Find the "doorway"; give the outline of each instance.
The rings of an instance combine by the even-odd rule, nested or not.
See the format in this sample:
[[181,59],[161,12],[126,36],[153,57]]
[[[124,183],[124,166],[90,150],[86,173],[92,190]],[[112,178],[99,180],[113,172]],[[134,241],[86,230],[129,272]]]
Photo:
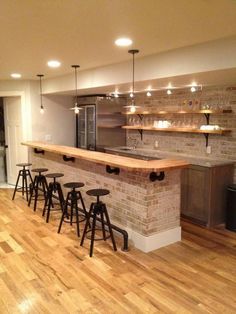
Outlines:
[[3,99],[4,98],[0,97],[0,187],[5,186],[6,184],[7,179],[6,178],[6,165],[5,140],[5,134],[4,115],[4,104]]

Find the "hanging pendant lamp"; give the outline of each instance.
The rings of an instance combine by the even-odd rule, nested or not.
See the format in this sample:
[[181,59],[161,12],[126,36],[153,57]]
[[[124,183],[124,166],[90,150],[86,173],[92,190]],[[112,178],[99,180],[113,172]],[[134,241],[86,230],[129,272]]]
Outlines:
[[74,107],[70,108],[70,110],[74,110],[75,115],[76,114],[79,114],[79,110],[82,109],[82,108],[78,106],[77,99],[78,95],[77,84],[77,69],[81,66],[77,65],[73,65],[70,67],[74,68],[75,80],[75,103]]
[[44,77],[44,75],[42,74],[37,74],[37,77],[39,77],[40,87],[40,113],[43,114],[44,114],[44,108],[42,100],[42,77]]
[[132,90],[130,94],[131,99],[132,97],[131,104],[129,105],[124,106],[124,108],[130,109],[128,110],[132,113],[135,113],[136,109],[140,107],[135,105],[135,99],[134,86],[134,82],[135,66],[135,54],[139,53],[139,50],[135,49],[131,49],[133,50],[129,50],[128,53],[132,54],[133,58],[133,63],[132,80]]

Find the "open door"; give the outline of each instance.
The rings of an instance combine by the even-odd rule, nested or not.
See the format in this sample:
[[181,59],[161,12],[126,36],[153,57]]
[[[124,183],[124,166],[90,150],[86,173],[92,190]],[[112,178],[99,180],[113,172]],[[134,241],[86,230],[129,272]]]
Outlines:
[[7,175],[7,183],[14,185],[16,181],[19,169],[17,169],[16,164],[22,162],[28,162],[25,159],[26,154],[25,153],[25,147],[21,146],[22,138],[22,127],[21,104],[21,97],[4,97],[4,115],[5,131],[6,153]]

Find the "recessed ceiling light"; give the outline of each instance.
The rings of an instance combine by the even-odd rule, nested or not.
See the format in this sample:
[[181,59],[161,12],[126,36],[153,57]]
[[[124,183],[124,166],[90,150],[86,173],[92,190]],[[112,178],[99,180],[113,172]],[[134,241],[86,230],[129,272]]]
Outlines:
[[47,63],[49,67],[56,68],[60,66],[61,64],[59,61],[55,60],[49,60],[51,61],[47,61],[49,62]]
[[118,38],[115,42],[116,45],[119,46],[123,47],[130,46],[133,42],[131,39],[127,38]]
[[21,74],[17,73],[13,73],[12,72],[11,77],[16,79],[21,78]]

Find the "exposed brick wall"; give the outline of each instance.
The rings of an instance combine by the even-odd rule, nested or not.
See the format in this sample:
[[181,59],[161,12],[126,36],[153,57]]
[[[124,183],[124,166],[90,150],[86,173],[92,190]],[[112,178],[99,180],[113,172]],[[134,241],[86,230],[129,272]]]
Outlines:
[[121,170],[119,175],[110,174],[106,173],[105,166],[87,161],[76,159],[74,163],[70,162],[64,162],[61,155],[45,152],[44,156],[34,154],[30,148],[30,159],[34,167],[45,167],[49,169],[49,172],[61,172],[65,174],[64,178],[59,178],[59,182],[64,183],[74,181],[80,181],[86,185],[82,189],[84,199],[87,209],[94,198],[88,196],[85,192],[92,188],[106,188],[110,190],[111,194],[102,198],[107,205],[113,224],[118,223],[139,233],[146,236],[174,228],[179,226],[180,216],[180,170],[175,170],[167,172],[164,181],[150,182],[148,173]]
[[[209,156],[206,152],[205,137],[200,134],[166,132],[144,131],[143,140],[142,142],[138,131],[127,131],[127,144],[132,146],[134,138],[140,147],[153,148],[156,139],[159,143],[159,150],[181,153],[197,156],[206,156],[213,159],[223,159],[236,161],[236,90],[225,87],[214,87],[209,88],[205,88],[201,91],[194,93],[187,91],[173,91],[173,95],[167,96],[165,92],[160,93],[156,92],[149,98],[145,95],[136,95],[136,103],[145,109],[170,110],[191,109],[198,109],[200,105],[195,103],[196,100],[200,100],[201,105],[210,105],[212,109],[222,108],[231,108],[233,112],[232,114],[211,115],[210,120],[210,124],[217,124],[223,127],[232,129],[232,133],[223,136],[217,135],[209,135],[209,145],[211,146],[212,152]],[[173,122],[179,121],[180,125],[198,125],[207,124],[204,115],[194,114],[176,114],[174,115],[162,115],[150,117],[154,120],[167,120]],[[190,99],[196,104],[192,106],[187,105]],[[235,169],[234,180],[236,184],[236,167]],[[129,115],[126,119],[130,119]],[[184,101],[187,104],[183,105]],[[147,115],[145,119],[149,117]]]

